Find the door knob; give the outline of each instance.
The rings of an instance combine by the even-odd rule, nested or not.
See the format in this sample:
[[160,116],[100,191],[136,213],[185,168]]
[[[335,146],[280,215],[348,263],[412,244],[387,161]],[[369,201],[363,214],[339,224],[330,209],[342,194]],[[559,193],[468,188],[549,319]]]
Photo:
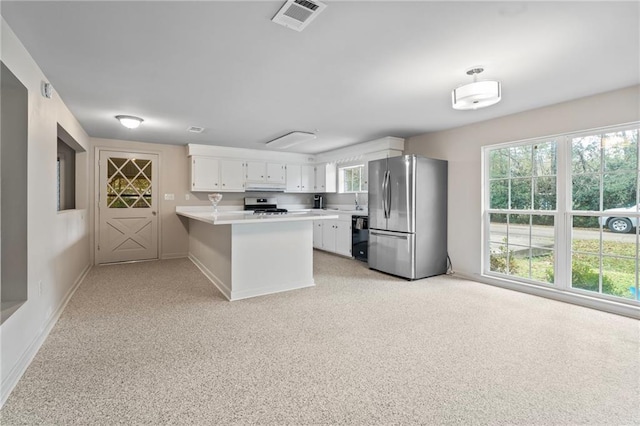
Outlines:
[[152,215],[155,216],[157,215],[156,211],[152,211]]

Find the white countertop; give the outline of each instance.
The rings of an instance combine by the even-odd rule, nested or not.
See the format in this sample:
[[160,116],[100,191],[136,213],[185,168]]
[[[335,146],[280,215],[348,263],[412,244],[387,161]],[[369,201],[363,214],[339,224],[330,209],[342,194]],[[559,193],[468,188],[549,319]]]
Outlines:
[[234,211],[219,211],[216,216],[212,211],[212,207],[208,206],[176,206],[176,214],[186,217],[215,225],[241,224],[301,221],[318,220],[339,219],[338,212],[333,213],[317,212],[310,210],[291,211],[286,214],[280,215],[254,215],[253,213],[240,210]]

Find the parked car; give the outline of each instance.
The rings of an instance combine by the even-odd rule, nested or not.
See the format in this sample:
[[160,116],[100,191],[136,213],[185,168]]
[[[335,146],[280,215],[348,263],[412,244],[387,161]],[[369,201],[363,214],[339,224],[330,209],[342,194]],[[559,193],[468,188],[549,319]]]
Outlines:
[[607,226],[612,232],[621,233],[630,233],[634,228],[638,226],[638,217],[631,217],[624,214],[625,213],[637,213],[640,205],[623,208],[607,209],[603,211],[613,215],[611,216],[603,216],[599,218],[600,225]]

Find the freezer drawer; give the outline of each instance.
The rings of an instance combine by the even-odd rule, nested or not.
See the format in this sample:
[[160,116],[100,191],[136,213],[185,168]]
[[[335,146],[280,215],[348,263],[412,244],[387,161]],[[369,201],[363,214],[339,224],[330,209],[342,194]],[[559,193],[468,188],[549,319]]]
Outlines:
[[415,266],[415,234],[401,233],[370,229],[369,232],[369,243],[368,264],[370,268],[402,277],[412,279],[416,279]]

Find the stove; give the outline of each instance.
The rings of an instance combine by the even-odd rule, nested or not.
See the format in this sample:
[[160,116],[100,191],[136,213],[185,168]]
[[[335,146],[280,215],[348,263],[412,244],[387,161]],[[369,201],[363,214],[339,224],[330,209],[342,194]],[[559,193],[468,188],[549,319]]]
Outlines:
[[266,215],[283,215],[287,213],[287,209],[279,208],[277,206],[277,198],[273,197],[260,198],[250,197],[246,197],[244,200],[244,210],[247,211],[253,210],[253,214]]
[[287,213],[288,211],[287,209],[277,208],[270,208],[268,209],[258,209],[254,210],[254,215],[258,214],[269,215],[283,215]]

